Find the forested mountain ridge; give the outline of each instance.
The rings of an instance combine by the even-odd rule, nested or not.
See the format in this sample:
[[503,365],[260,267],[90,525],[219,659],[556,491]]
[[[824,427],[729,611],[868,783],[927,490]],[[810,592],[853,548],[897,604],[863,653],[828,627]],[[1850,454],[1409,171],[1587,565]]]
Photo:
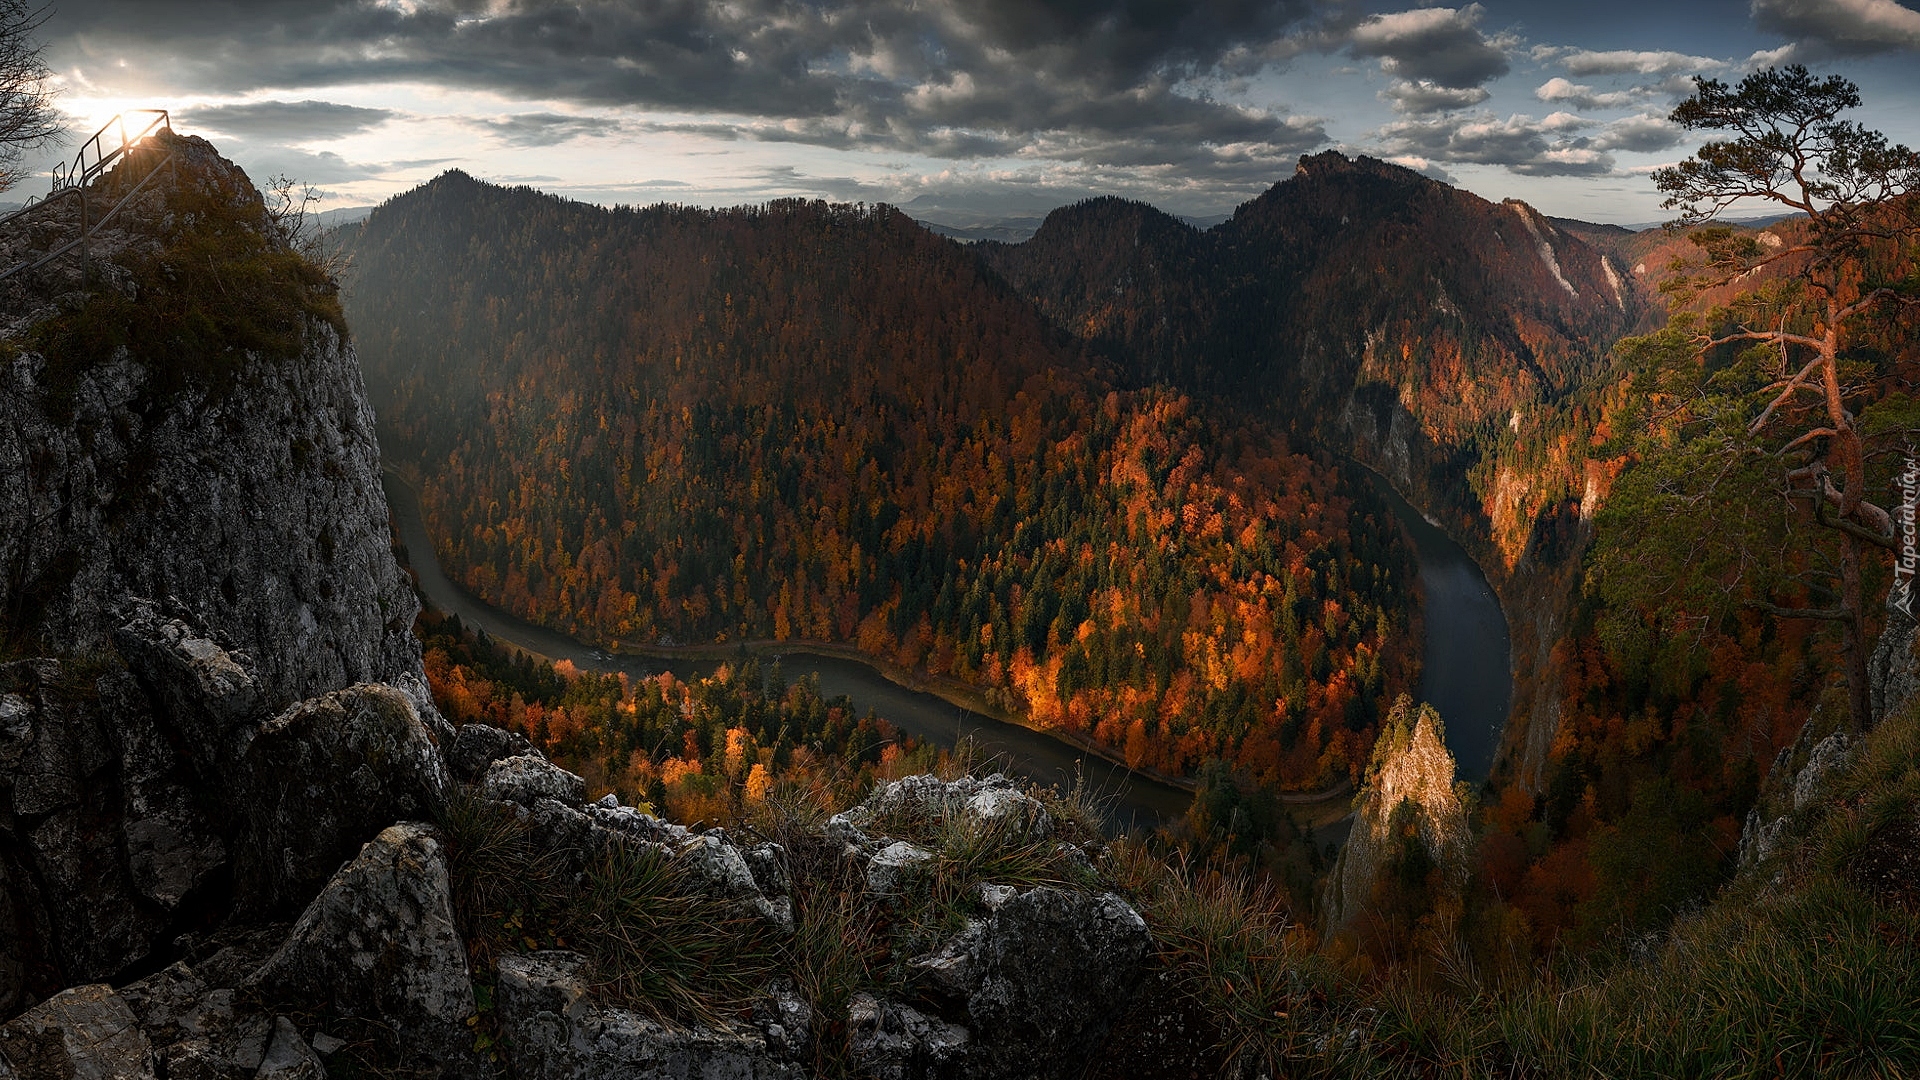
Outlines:
[[422,465],[426,512],[448,566],[481,596],[524,616],[603,642],[805,639],[851,643],[878,659],[963,679],[1039,723],[1108,745],[1131,763],[1182,773],[1221,758],[1271,782],[1311,787],[1349,776],[1365,761],[1380,708],[1413,674],[1409,558],[1386,512],[1355,504],[1333,473],[1256,425],[1225,423],[1167,389],[1117,390],[1090,357],[966,252],[893,211],[788,201],[745,210],[603,210],[450,174],[384,205],[347,238],[358,268],[347,299],[390,456]]
[[[1302,159],[1298,171],[1204,234],[1146,205],[1102,198],[1056,211],[1025,244],[976,244],[984,258],[1064,329],[1093,343],[1133,383],[1167,381],[1187,391],[1250,398],[1294,431],[1344,446],[1357,438],[1362,458],[1445,509],[1499,517],[1486,492],[1447,494],[1504,429],[1512,436],[1529,426],[1527,413],[1553,410],[1596,383],[1611,343],[1649,318],[1649,300],[1629,269],[1521,202],[1493,203],[1392,164],[1330,152]],[[1528,536],[1518,519],[1483,521],[1475,531],[1498,539],[1506,570],[1521,556]]]
[[1514,637],[1516,695],[1508,744],[1523,775],[1538,780],[1555,724],[1552,646],[1562,630],[1587,522],[1619,466],[1604,450],[1607,415],[1624,400],[1626,372],[1609,354],[1615,339],[1663,319],[1651,280],[1581,236],[1517,200],[1497,204],[1387,162],[1329,152],[1303,158],[1296,172],[1204,234],[1142,204],[1097,200],[1056,211],[1027,243],[975,245],[983,257],[1064,329],[1083,338],[1130,382],[1164,381],[1204,399],[1217,400],[1381,472],[1472,553],[1502,597]]

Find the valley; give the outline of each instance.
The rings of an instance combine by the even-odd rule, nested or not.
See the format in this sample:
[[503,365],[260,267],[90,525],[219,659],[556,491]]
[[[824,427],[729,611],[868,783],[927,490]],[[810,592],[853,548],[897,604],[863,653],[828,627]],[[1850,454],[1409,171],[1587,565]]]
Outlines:
[[[850,697],[857,715],[873,711],[919,739],[951,750],[963,737],[974,741],[986,760],[1030,781],[1070,789],[1080,777],[1108,808],[1112,827],[1119,832],[1171,824],[1184,814],[1193,797],[1190,788],[1151,779],[1051,736],[976,711],[948,698],[893,680],[855,651],[815,652],[821,645],[789,647],[779,643],[647,650],[614,655],[507,613],[455,585],[441,569],[419,511],[417,496],[408,482],[388,472],[384,480],[395,529],[408,551],[412,569],[429,604],[500,641],[550,662],[564,660],[582,670],[626,674],[637,679],[668,672],[685,681],[712,674],[719,665],[751,655],[780,659],[791,677],[816,672],[823,695]],[[1344,811],[1346,788],[1328,799]]]

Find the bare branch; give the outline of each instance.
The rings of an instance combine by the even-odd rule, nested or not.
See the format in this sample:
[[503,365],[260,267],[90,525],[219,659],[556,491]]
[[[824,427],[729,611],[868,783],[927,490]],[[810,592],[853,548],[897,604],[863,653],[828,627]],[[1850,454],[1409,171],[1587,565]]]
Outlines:
[[[1797,373],[1787,384],[1779,395],[1748,428],[1748,435],[1757,435],[1764,427],[1778,407],[1785,403],[1796,391],[1803,388],[1817,392],[1813,387],[1805,386],[1805,380],[1821,366],[1822,361],[1821,357],[1816,357]],[[1782,339],[1781,344],[1784,355],[1786,342]]]
[[1846,621],[1852,619],[1852,610],[1847,608],[1800,608],[1783,606],[1761,601],[1747,600],[1743,605],[1777,617],[1809,619],[1831,621]]

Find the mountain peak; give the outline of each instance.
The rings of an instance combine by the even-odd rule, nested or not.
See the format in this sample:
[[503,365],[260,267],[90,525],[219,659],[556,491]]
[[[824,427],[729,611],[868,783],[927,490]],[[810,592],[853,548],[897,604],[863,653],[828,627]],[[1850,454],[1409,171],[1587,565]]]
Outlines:
[[1337,150],[1328,150],[1315,154],[1302,156],[1297,163],[1295,173],[1290,179],[1307,179],[1320,180],[1343,176],[1370,176],[1410,183],[1414,182],[1441,183],[1410,168],[1365,155],[1349,157]]

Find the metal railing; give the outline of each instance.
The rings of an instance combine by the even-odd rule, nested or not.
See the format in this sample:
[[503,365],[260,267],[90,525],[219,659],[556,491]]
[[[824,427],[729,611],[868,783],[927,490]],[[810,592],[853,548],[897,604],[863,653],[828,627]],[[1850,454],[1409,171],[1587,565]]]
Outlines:
[[[84,186],[102,174],[117,160],[146,138],[159,132],[171,133],[169,112],[162,109],[138,109],[120,113],[111,119],[82,144],[73,161],[57,164],[53,174],[53,190]],[[148,120],[132,137],[128,138],[126,121],[129,116],[147,116]],[[118,134],[118,142],[110,147],[104,139],[110,133]]]
[[[83,143],[72,162],[62,162],[54,168],[51,192],[0,219],[0,229],[63,200],[77,200],[80,206],[80,235],[55,249],[0,271],[0,281],[45,265],[78,248],[81,254],[82,284],[84,288],[90,274],[87,241],[109,223],[139,193],[175,160],[175,152],[169,149],[103,214],[94,219],[88,195],[89,186],[149,137],[162,133],[172,135],[168,111],[142,108],[117,114]],[[129,116],[149,117],[129,138],[126,121]],[[108,142],[108,134],[117,134],[118,142]]]

